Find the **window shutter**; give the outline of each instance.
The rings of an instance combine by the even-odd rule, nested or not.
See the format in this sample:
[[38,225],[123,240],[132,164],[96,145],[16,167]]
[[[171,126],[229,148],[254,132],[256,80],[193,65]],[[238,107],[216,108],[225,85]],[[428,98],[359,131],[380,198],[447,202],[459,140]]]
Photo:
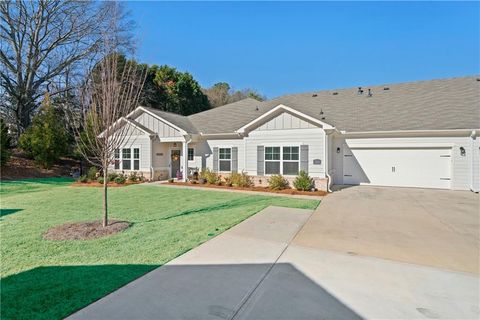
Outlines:
[[219,153],[219,149],[218,147],[214,147],[213,150],[213,170],[214,172],[218,172],[218,163]]
[[264,146],[257,146],[257,175],[259,176],[263,176],[264,174],[264,152],[265,154]]
[[307,145],[301,145],[300,148],[300,170],[302,170],[308,173],[308,166],[309,162],[308,155],[309,146]]
[[231,165],[232,163],[231,171],[234,172],[238,172],[238,147],[232,147],[231,150]]

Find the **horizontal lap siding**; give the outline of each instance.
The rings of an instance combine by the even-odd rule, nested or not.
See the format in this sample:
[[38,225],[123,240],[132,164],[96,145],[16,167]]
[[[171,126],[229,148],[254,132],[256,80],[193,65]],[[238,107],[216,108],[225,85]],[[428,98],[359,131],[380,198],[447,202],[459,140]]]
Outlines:
[[[245,171],[244,160],[245,155],[244,140],[242,139],[222,139],[220,140],[207,140],[206,143],[207,145],[201,150],[205,156],[205,163],[208,168],[213,169],[213,148],[216,147],[221,148],[226,147],[224,148],[238,147],[238,172]],[[256,157],[256,153],[251,156]]]
[[[124,141],[122,147],[119,149],[126,148],[140,148],[140,166],[139,171],[149,171],[151,164],[151,151],[150,136],[143,134],[145,135],[133,135]],[[109,169],[114,169],[113,164]],[[133,157],[133,150],[132,152],[132,159]]]
[[[335,138],[331,152],[334,152],[333,160],[334,182],[338,184],[342,183],[343,167],[343,147],[344,140],[350,146],[360,145],[383,146],[388,145],[389,147],[402,146],[413,146],[417,145],[421,147],[431,144],[433,146],[443,144],[453,144],[452,155],[452,183],[451,185],[453,190],[469,190],[471,182],[471,168],[470,161],[472,155],[471,148],[471,137],[413,137],[391,138],[349,138],[345,140],[344,138]],[[460,156],[460,147],[464,147],[466,151],[466,156]],[[340,147],[342,152],[338,154],[336,152],[336,147]]]
[[[324,178],[325,176],[324,165],[324,131],[320,128],[307,128],[303,129],[278,129],[265,131],[263,130],[257,130],[250,132],[249,136],[245,138],[246,148],[246,171],[251,175],[257,175],[257,146],[262,145],[269,146],[280,145],[278,146],[295,145],[300,145],[304,144],[309,146],[308,157],[309,161],[308,168],[310,176]],[[313,159],[321,159],[321,164],[313,165]]]

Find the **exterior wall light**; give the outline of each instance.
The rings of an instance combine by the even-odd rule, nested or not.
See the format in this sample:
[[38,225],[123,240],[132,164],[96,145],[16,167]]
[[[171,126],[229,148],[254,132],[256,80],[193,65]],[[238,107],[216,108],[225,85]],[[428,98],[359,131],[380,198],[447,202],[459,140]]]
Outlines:
[[461,156],[465,156],[466,155],[466,151],[464,147],[460,147],[460,154]]
[[336,153],[340,153],[341,150],[340,147],[337,147],[336,149]]

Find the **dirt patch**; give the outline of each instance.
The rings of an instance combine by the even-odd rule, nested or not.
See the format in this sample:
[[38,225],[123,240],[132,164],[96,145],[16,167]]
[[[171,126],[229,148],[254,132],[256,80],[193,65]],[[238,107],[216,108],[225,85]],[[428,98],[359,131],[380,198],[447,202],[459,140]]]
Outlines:
[[64,158],[60,159],[57,164],[53,165],[50,169],[44,169],[35,164],[34,160],[27,158],[22,152],[15,150],[6,165],[1,170],[1,180],[15,180],[33,178],[43,178],[69,176],[73,167],[79,167],[80,163],[76,160]]
[[121,232],[130,227],[131,223],[124,221],[114,220],[110,220],[108,226],[104,228],[101,221],[67,223],[52,228],[43,234],[43,238],[47,240],[88,240],[103,237]]
[[320,190],[316,191],[299,191],[295,189],[290,189],[292,188],[281,190],[272,190],[267,187],[247,187],[249,188],[241,187],[231,187],[222,185],[204,184],[197,184],[185,182],[173,182],[172,185],[182,185],[196,187],[204,187],[216,189],[238,190],[249,191],[265,192],[272,193],[292,195],[296,195],[319,196],[325,196],[329,193]]
[[[90,182],[84,182],[86,183],[78,182],[79,181],[72,183],[71,186],[78,187],[103,187],[103,184],[100,183],[96,181]],[[139,184],[143,182],[139,182],[127,181],[123,184],[119,184],[112,182],[114,183],[108,183],[108,186],[111,187],[122,187],[130,185]]]

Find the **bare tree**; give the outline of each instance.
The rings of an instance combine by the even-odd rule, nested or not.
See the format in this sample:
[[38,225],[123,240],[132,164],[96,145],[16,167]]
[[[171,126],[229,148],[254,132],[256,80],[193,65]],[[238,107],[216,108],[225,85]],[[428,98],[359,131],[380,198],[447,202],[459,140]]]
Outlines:
[[[120,149],[132,136],[133,129],[126,117],[138,104],[139,99],[146,77],[145,68],[141,68],[132,60],[120,64],[121,56],[116,51],[118,43],[114,32],[104,35],[104,58],[97,64],[80,90],[83,107],[83,114],[74,118],[81,119],[82,124],[74,127],[83,128],[83,132],[76,132],[78,149],[88,162],[101,168],[103,173],[103,227],[108,226],[108,170],[114,159],[115,151]],[[115,30],[116,26],[113,20],[110,30]]]
[[[112,12],[118,5],[112,2],[72,1],[41,0],[37,1],[15,0],[0,1],[0,80],[1,114],[15,123],[19,134],[29,125],[32,115],[39,106],[38,102],[47,90],[52,97],[63,92],[70,90],[75,84],[75,80],[84,77],[85,64],[93,63],[98,58],[97,54],[101,52],[103,34],[107,31]],[[131,22],[124,21],[123,31],[128,29]],[[128,35],[122,39],[128,42]]]

